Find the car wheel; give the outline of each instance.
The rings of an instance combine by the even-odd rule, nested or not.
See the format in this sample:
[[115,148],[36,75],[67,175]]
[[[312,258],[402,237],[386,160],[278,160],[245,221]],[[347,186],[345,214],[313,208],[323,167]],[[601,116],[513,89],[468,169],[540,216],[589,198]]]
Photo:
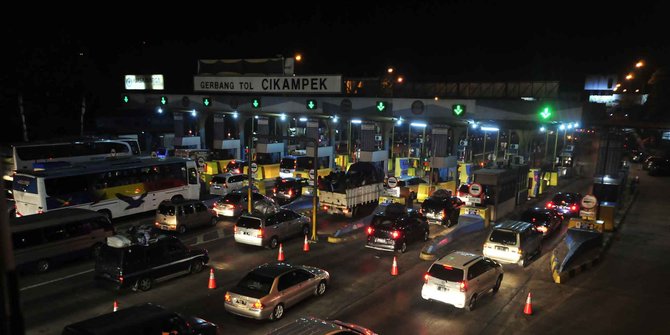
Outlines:
[[429,230],[426,230],[424,233],[423,240],[424,242],[429,240]]
[[492,293],[495,294],[498,292],[501,285],[501,283],[503,278],[503,274],[499,275],[496,281],[496,283],[492,290]]
[[203,264],[202,260],[198,259],[197,259],[193,261],[191,265],[191,273],[198,273],[202,271],[203,269]]
[[278,244],[279,244],[278,239],[276,236],[273,236],[270,241],[268,245],[268,246],[270,249],[274,249],[277,248]]
[[317,286],[316,291],[316,295],[318,296],[322,296],[325,294],[327,287],[327,286],[326,282],[322,280]]
[[36,265],[36,270],[41,273],[48,271],[50,268],[50,264],[49,260],[45,259],[38,261]]
[[399,249],[397,250],[401,253],[405,253],[407,250],[407,245],[405,241],[403,241]]
[[181,224],[183,225],[179,225],[179,227],[177,229],[179,234],[184,234],[186,231],[187,230],[185,225]]
[[171,198],[172,203],[173,202],[179,202],[184,200],[184,197],[181,195],[176,195]]
[[279,320],[283,317],[284,311],[284,305],[281,303],[279,303],[273,310],[272,314],[271,315],[271,320],[275,321]]
[[474,294],[471,298],[467,306],[466,307],[467,310],[470,311],[474,310],[476,308],[477,298],[477,294]]
[[145,277],[138,280],[135,285],[137,289],[141,290],[142,291],[147,291],[151,289],[152,285],[152,279],[147,277]]

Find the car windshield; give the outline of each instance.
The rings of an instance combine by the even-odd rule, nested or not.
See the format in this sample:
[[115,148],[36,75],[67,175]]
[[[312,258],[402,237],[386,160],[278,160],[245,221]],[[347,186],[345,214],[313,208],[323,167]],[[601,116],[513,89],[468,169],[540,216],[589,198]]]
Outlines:
[[572,195],[568,194],[556,194],[553,198],[553,202],[558,205],[564,202],[567,203],[571,203],[575,201],[574,197]]
[[510,231],[499,230],[495,229],[497,230],[493,230],[490,236],[489,240],[492,242],[504,244],[509,245],[515,245],[516,243],[516,235],[515,233]]
[[158,210],[159,213],[163,215],[166,215],[171,216],[175,215],[175,207],[172,205],[170,205],[160,204]]
[[217,184],[221,184],[225,183],[226,179],[225,177],[221,176],[214,176],[211,181],[213,183]]
[[260,229],[261,227],[261,220],[258,218],[249,217],[245,216],[241,216],[243,217],[240,217],[236,224],[239,227],[255,229]]
[[219,201],[219,202],[224,203],[236,203],[240,202],[242,198],[242,194],[238,193],[229,193],[220,200]]
[[454,282],[458,282],[463,280],[463,269],[455,268],[448,266],[440,264],[433,264],[427,273],[432,277],[447,281]]
[[548,222],[549,220],[549,215],[545,213],[537,212],[524,212],[521,218],[521,221],[533,223],[538,222]]
[[449,204],[448,199],[444,198],[434,198],[430,197],[432,198],[428,198],[423,202],[421,207],[425,209],[442,209],[448,207],[447,204]]
[[274,279],[274,278],[264,276],[254,272],[249,272],[237,285],[238,289],[239,288],[250,290],[267,294],[270,292]]
[[296,162],[295,158],[282,158],[280,164],[280,168],[283,169],[294,169],[295,167]]

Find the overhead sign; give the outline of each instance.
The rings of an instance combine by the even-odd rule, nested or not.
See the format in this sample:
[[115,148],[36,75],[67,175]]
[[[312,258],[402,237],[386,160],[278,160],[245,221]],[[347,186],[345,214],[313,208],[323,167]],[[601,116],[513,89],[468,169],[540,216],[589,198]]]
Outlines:
[[597,198],[593,195],[586,195],[582,198],[581,203],[582,208],[589,209],[594,209],[597,204]]
[[474,196],[475,197],[479,197],[482,193],[482,187],[481,185],[477,183],[474,183],[470,185],[469,190],[470,195]]
[[125,75],[125,90],[164,90],[164,79],[162,74],[154,74],[152,75]]
[[392,176],[387,179],[387,184],[389,188],[395,188],[397,185],[397,178]]
[[242,93],[341,93],[342,79],[340,75],[334,75],[330,76],[246,76],[242,77],[214,76],[194,76],[194,91],[218,92],[227,93],[237,92]]

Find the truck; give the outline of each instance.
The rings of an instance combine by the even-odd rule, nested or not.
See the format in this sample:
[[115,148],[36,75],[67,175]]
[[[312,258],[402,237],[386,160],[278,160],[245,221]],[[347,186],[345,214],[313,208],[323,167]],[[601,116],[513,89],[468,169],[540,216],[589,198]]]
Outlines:
[[346,172],[333,172],[319,181],[319,200],[321,208],[329,214],[340,214],[350,217],[356,216],[360,210],[361,206],[373,203],[377,203],[379,198],[384,192],[384,177],[380,163],[362,162],[357,162],[352,164]]

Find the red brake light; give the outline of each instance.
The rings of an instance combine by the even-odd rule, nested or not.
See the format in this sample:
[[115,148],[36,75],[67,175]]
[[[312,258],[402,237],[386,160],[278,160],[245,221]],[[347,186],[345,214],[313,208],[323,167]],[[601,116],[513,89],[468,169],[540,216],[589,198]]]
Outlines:
[[238,228],[235,224],[234,229],[234,233],[237,233]]
[[372,235],[374,231],[374,228],[370,227],[367,228],[367,233],[368,235]]
[[429,274],[427,273],[425,273],[424,276],[424,282],[427,283],[428,281]]
[[460,286],[459,287],[461,292],[467,292],[468,287],[467,282],[468,281],[461,281],[459,282]]
[[395,229],[392,233],[392,235],[393,239],[397,239],[400,235],[400,232],[396,230]]
[[123,284],[124,280],[124,277],[123,276],[119,276],[118,279],[119,279],[119,283],[122,284]]
[[229,293],[227,291],[224,297],[225,301],[227,302],[231,302],[231,297]]
[[443,267],[447,270],[453,270],[453,268],[452,267],[447,265],[443,265]]
[[578,206],[574,204],[571,206],[571,211],[576,212],[578,210]]
[[546,204],[546,208],[549,208],[550,209],[554,207],[553,201],[552,203],[551,201]]
[[256,237],[261,238],[263,237],[263,229],[259,229],[259,231]]
[[293,196],[293,189],[289,189],[288,196],[291,197]]

